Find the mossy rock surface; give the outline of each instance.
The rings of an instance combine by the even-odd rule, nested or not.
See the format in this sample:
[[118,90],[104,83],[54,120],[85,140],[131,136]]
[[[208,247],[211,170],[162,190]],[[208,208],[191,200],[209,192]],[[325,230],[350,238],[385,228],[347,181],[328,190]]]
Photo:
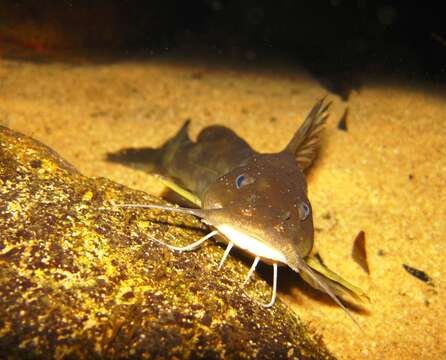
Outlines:
[[194,253],[173,253],[155,242],[154,237],[180,246],[189,243],[204,235],[206,230],[198,220],[190,216],[173,215],[158,211],[113,208],[110,203],[160,203],[159,199],[101,178],[95,179],[85,177],[53,151],[35,140],[0,126],[0,357],[111,358],[271,358],[333,359],[319,338],[307,330],[289,309],[279,301],[272,309],[263,309],[254,298],[268,301],[270,286],[256,277],[248,290],[241,289],[247,266],[233,256],[221,272],[216,269],[223,252],[223,248],[211,240]]

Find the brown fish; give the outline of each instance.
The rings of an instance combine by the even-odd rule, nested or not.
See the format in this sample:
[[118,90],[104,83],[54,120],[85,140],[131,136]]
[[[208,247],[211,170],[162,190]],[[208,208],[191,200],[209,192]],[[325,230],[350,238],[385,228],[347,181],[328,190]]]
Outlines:
[[203,129],[194,143],[188,136],[189,119],[174,137],[167,141],[160,149],[144,148],[131,148],[108,154],[107,160],[163,175],[173,180],[163,180],[165,184],[197,205],[199,209],[163,206],[159,205],[123,204],[117,206],[162,209],[196,215],[215,230],[200,240],[182,249],[165,244],[169,248],[180,251],[193,250],[207,239],[217,234],[223,235],[228,244],[221,266],[234,245],[251,254],[255,259],[246,279],[246,283],[260,260],[273,264],[274,280],[271,301],[263,306],[268,307],[274,305],[277,285],[277,265],[286,265],[295,271],[301,273],[302,277],[313,286],[325,292],[341,307],[347,311],[336,295],[350,295],[360,300],[366,300],[366,294],[309,257],[314,241],[312,209],[307,196],[307,184],[303,171],[307,169],[314,160],[322,131],[328,115],[327,110],[330,104],[325,105],[323,99],[318,101],[284,150],[277,153],[258,153],[230,129],[222,126],[213,126]]

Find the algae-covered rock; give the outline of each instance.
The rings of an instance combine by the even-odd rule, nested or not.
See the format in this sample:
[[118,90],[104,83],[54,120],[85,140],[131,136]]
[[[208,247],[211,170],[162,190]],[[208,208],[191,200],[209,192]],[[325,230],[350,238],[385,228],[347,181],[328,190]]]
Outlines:
[[318,338],[310,333],[279,300],[272,309],[263,309],[254,299],[265,301],[270,294],[270,287],[258,278],[251,285],[251,294],[240,287],[247,266],[233,257],[221,272],[216,270],[222,254],[222,247],[211,241],[193,253],[172,253],[152,239],[157,238],[177,245],[189,243],[204,235],[205,227],[192,216],[173,215],[158,211],[115,208],[110,203],[136,203],[161,202],[159,199],[101,178],[95,179],[85,177],[52,150],[32,139],[0,126],[0,357],[21,357],[25,356],[90,358],[107,357],[194,358],[279,358],[332,359]]

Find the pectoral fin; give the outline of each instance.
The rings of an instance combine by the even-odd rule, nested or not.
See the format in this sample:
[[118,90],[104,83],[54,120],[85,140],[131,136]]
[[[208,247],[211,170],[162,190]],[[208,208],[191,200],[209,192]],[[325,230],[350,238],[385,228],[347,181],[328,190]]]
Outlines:
[[194,194],[184,188],[183,188],[173,181],[165,177],[160,175],[156,175],[156,176],[162,184],[170,189],[182,197],[194,204],[201,209],[202,205],[201,200]]
[[312,163],[315,157],[324,125],[328,116],[327,110],[331,103],[324,104],[324,97],[315,104],[303,123],[293,137],[285,149],[285,151],[289,152],[295,156],[299,166],[303,170],[307,169]]
[[[324,278],[325,282],[332,290],[336,295],[341,296],[348,295],[352,297],[356,300],[362,302],[370,302],[369,297],[359,288],[350,283],[339,275],[329,269],[324,265],[318,259],[314,257],[307,257],[305,260],[308,266],[318,274]],[[309,277],[303,272],[299,273],[304,279],[307,282],[315,288],[319,288],[319,286]]]

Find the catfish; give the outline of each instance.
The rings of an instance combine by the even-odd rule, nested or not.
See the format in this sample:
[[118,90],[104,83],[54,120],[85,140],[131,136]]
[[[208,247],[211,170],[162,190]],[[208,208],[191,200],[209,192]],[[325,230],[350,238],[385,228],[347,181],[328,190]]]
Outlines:
[[357,323],[337,296],[349,295],[360,301],[369,300],[365,293],[332,271],[310,254],[314,243],[312,207],[307,194],[307,183],[304,173],[314,161],[328,115],[327,111],[331,103],[326,104],[324,98],[316,103],[285,148],[277,153],[259,153],[228,127],[216,125],[204,128],[193,142],[188,135],[190,120],[186,120],[180,130],[160,148],[128,148],[107,154],[107,160],[151,173],[159,174],[164,184],[196,206],[188,208],[150,204],[121,204],[115,206],[156,209],[193,214],[213,229],[208,235],[185,247],[177,247],[157,241],[175,251],[192,251],[212,236],[221,235],[228,245],[219,266],[221,268],[233,245],[254,256],[254,260],[245,280],[246,284],[260,260],[273,265],[273,285],[271,301],[263,306],[271,307],[276,300],[278,264],[288,266],[312,286],[328,294],[347,314],[357,325]]

